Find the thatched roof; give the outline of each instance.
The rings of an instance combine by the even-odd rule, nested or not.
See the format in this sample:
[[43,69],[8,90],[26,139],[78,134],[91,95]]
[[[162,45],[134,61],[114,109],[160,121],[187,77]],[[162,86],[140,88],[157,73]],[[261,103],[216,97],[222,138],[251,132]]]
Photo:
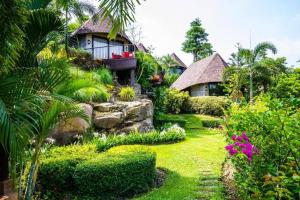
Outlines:
[[[70,35],[73,36],[82,34],[95,33],[107,33],[107,35],[110,31],[112,26],[111,27],[111,22],[109,18],[108,18],[104,20],[100,19],[102,17],[99,17],[103,13],[100,11],[97,13],[92,17],[84,23],[76,30]],[[128,37],[125,33],[118,33],[119,36],[123,37],[129,41],[130,41]],[[98,18],[97,16],[98,15]]]
[[185,89],[189,87],[197,84],[208,83],[222,82],[222,76],[224,69],[228,66],[227,64],[218,53],[215,53],[215,54],[194,63],[184,71],[178,79],[173,83],[171,87],[174,88],[181,90]]
[[176,63],[180,66],[186,68],[188,67],[184,64],[186,63],[182,63],[184,62],[174,53],[172,53],[171,56]]
[[138,43],[136,46],[139,51],[143,52],[148,53],[148,50],[142,43]]

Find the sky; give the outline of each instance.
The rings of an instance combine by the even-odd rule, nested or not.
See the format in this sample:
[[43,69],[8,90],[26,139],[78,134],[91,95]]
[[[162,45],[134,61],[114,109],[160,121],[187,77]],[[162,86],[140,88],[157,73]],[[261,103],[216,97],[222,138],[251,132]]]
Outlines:
[[[289,66],[300,66],[296,61],[300,60],[300,0],[145,0],[141,0],[141,5],[136,6],[136,24],[141,27],[143,36],[142,42],[146,47],[151,45],[155,47],[154,54],[158,56],[175,53],[189,66],[192,62],[192,55],[182,52],[182,44],[185,39],[185,35],[189,28],[192,21],[196,18],[200,18],[203,26],[208,34],[209,41],[213,46],[214,51],[217,52],[227,61],[231,53],[236,52],[236,45],[238,42],[245,48],[254,47],[257,43],[265,41],[272,42],[278,48],[278,53],[274,57],[286,57]],[[99,4],[98,0],[86,0],[94,3],[95,5]]]
[[185,53],[181,50],[183,41],[185,40],[185,33],[189,28],[190,22],[196,18],[200,18],[204,27],[209,35],[208,38],[213,46],[214,50],[220,54],[227,61],[231,53],[236,51],[235,43],[239,42],[244,48],[250,48],[250,34],[252,47],[258,43],[264,41],[268,41],[274,43],[278,49],[277,57],[283,56],[287,57],[288,65],[299,65],[296,61],[300,59],[300,0],[147,0],[142,2],[136,9],[136,23],[142,28],[143,36],[142,41],[146,47],[150,45],[155,47],[154,54],[160,56],[174,52],[189,66],[192,62],[192,55]]

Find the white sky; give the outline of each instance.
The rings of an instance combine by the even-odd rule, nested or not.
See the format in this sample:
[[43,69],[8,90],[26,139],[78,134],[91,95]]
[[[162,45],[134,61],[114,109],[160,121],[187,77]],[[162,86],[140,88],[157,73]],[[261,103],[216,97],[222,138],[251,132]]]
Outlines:
[[192,61],[192,55],[181,52],[181,45],[185,38],[185,34],[189,27],[192,20],[198,17],[202,20],[202,24],[209,36],[209,40],[212,44],[215,51],[221,54],[224,59],[228,60],[230,54],[235,51],[235,43],[240,42],[243,47],[250,47],[250,31],[252,36],[252,46],[263,41],[269,41],[274,43],[278,49],[278,54],[275,56],[287,56],[289,65],[295,65],[300,58],[300,0],[145,0],[136,10],[136,17],[137,23],[142,27],[143,37],[142,41],[146,46],[153,45],[155,49],[154,53],[159,56],[174,52],[189,66]]

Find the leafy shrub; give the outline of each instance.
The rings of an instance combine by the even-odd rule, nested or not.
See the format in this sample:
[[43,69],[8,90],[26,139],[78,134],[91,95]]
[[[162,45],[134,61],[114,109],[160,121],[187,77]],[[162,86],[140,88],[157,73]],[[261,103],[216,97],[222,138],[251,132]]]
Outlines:
[[135,90],[131,87],[125,87],[121,88],[121,89],[119,93],[119,96],[122,101],[130,101],[134,99],[135,95]]
[[105,102],[109,100],[110,96],[110,95],[106,89],[106,88],[100,85],[95,85],[92,87],[88,87],[82,88],[78,90],[74,93],[73,99],[77,100],[81,102],[89,102],[93,101],[100,102]]
[[107,101],[110,97],[110,95],[105,86],[89,79],[84,79],[79,79],[71,80],[68,82],[63,84],[56,88],[56,93],[69,97],[82,102],[98,101],[99,102]]
[[38,176],[38,185],[40,186],[43,193],[47,191],[58,192],[73,191],[74,187],[74,183],[73,178],[74,171],[77,164],[85,160],[90,159],[96,155],[95,145],[87,145],[83,146],[77,145],[69,145],[71,146],[53,148],[45,155],[41,159],[41,164]]
[[190,111],[194,113],[201,114],[210,115],[221,116],[224,114],[224,110],[230,105],[230,100],[225,97],[207,96],[203,97],[191,97],[187,102],[184,107],[186,112]]
[[164,81],[165,85],[169,87],[177,80],[180,75],[175,73],[173,74],[167,73],[164,77]]
[[109,85],[113,84],[113,77],[111,71],[108,69],[103,67],[99,69],[96,72],[100,77],[101,82],[104,84],[111,84]]
[[168,115],[164,114],[160,114],[157,118],[155,122],[155,126],[158,127],[162,127],[166,125],[164,124],[176,124],[180,126],[181,127],[185,127],[187,122],[185,119],[171,117]]
[[124,146],[111,149],[107,152],[100,154],[96,152],[96,147],[93,143],[86,145],[74,145],[63,147],[55,147],[42,156],[40,170],[38,175],[37,190],[36,195],[38,199],[64,199],[72,193],[72,199],[95,199],[96,197],[102,199],[109,199],[113,197],[131,195],[149,190],[153,184],[155,176],[155,164],[156,158],[155,154],[144,147],[136,146]]
[[172,113],[177,114],[181,112],[182,110],[182,108],[185,103],[189,98],[189,96],[188,92],[182,92],[176,89],[169,89],[166,91],[165,102],[166,110],[168,113]]
[[83,195],[87,195],[97,197],[103,197],[103,199],[114,197],[129,197],[147,191],[154,185],[154,181],[156,174],[156,154],[145,149],[133,147],[120,147],[98,155],[98,156],[93,159],[85,161],[77,165],[74,173],[74,177],[76,188],[78,188],[78,192]]
[[73,48],[69,48],[68,55],[72,58],[71,62],[75,64],[75,65],[84,66],[87,64],[87,61],[92,61],[92,57],[91,53],[83,49]]
[[161,132],[155,131],[147,133],[142,134],[136,133],[133,132],[126,136],[119,135],[115,136],[110,136],[105,140],[100,139],[96,141],[97,147],[97,151],[101,152],[109,149],[115,146],[123,145],[138,144],[157,144],[170,143],[174,143],[185,139],[186,133],[185,135],[185,130],[175,125]]
[[150,89],[152,85],[151,84],[149,80],[152,75],[157,74],[160,68],[159,64],[155,58],[150,54],[142,52],[136,52],[136,56],[138,69],[137,74],[137,81],[141,86],[144,90],[146,90]]
[[291,99],[288,103],[276,99],[272,99],[268,97],[261,97],[256,100],[254,105],[244,105],[233,104],[227,113],[225,123],[228,130],[228,141],[240,146],[242,142],[236,143],[236,133],[240,133],[246,134],[253,148],[257,147],[257,154],[252,158],[247,155],[248,150],[244,150],[244,154],[240,153],[235,156],[231,156],[230,158],[236,170],[234,176],[239,195],[241,199],[297,199],[299,196],[300,185],[299,171],[300,145],[299,141],[300,135],[300,115],[299,110],[300,104],[300,100]]
[[223,120],[219,118],[207,116],[201,116],[201,120],[203,127],[212,128],[216,128],[222,125],[222,122]]

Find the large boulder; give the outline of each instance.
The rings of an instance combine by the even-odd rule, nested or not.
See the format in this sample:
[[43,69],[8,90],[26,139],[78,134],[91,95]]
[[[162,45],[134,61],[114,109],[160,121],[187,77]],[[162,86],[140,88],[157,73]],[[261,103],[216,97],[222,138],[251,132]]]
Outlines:
[[120,101],[112,103],[104,103],[94,104],[93,123],[97,129],[103,131],[103,130],[109,133],[127,133],[133,131],[145,132],[149,131],[153,129],[153,114],[154,110],[152,101],[147,99],[140,99],[135,101],[127,102]]
[[123,128],[119,130],[117,130],[117,133],[121,134],[122,133],[128,134],[128,133],[132,132],[136,132],[143,133],[148,132],[154,129],[153,125],[152,118],[147,118],[149,119],[146,119],[142,121],[133,123],[132,125],[126,126]]
[[93,122],[96,127],[100,129],[108,129],[113,128],[119,125],[123,122],[124,118],[124,116],[123,112],[94,112],[94,115]]
[[90,123],[92,119],[93,109],[92,105],[82,103],[78,105],[83,109],[85,113],[88,117],[88,122],[83,119],[78,117],[70,119],[67,120],[59,125],[52,133],[50,137],[54,140],[56,144],[63,145],[68,144],[74,142],[78,137],[79,136],[86,132],[90,127]]

